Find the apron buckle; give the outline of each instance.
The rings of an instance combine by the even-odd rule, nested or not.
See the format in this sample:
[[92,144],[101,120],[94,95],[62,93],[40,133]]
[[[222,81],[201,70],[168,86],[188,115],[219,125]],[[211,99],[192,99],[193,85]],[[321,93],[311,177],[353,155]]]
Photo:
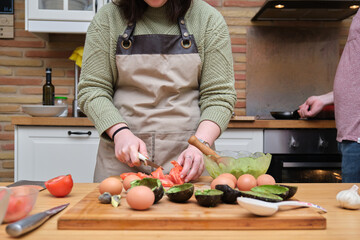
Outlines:
[[192,40],[186,39],[181,41],[181,46],[186,49],[190,48],[192,44],[191,41]]
[[132,41],[130,40],[123,40],[121,43],[121,47],[127,50],[128,49],[131,47],[132,43]]

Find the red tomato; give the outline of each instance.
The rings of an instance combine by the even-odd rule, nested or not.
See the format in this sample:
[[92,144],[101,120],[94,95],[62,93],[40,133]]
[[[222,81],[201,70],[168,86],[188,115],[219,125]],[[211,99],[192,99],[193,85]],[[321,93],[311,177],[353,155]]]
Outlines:
[[72,189],[73,185],[73,181],[71,175],[69,174],[67,175],[62,175],[49,180],[45,182],[45,185],[49,192],[56,197],[64,197],[70,193]]
[[138,172],[136,175],[142,179],[145,178],[152,178],[152,176],[146,174],[141,172]]
[[174,186],[174,184],[171,180],[163,178],[164,179],[159,179],[161,182],[164,188],[165,187],[170,187]]
[[168,174],[166,175],[164,175],[164,179],[166,179],[171,181],[174,179]]
[[154,178],[163,179],[165,178],[161,167],[158,168],[153,172],[151,174]]
[[16,221],[25,217],[31,210],[33,206],[31,203],[31,198],[30,200],[28,196],[19,196],[15,197],[11,195],[9,201],[6,214],[4,218],[5,223],[6,222],[11,222]]
[[136,173],[132,172],[128,172],[126,173],[122,173],[120,176],[123,181],[127,176],[132,175],[138,175]]
[[176,184],[182,184],[184,183],[184,179],[182,178],[181,178],[180,174],[183,168],[181,165],[180,165],[175,161],[171,161],[171,162],[174,166],[170,171],[169,175],[171,176],[172,180],[173,183]]

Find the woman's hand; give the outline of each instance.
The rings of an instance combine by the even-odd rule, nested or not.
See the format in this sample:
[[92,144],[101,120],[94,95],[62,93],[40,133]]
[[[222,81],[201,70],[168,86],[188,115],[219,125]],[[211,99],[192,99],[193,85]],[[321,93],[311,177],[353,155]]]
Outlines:
[[181,178],[185,178],[185,182],[189,182],[189,181],[198,179],[201,175],[204,170],[205,166],[204,165],[203,155],[200,150],[195,147],[191,145],[189,145],[189,147],[183,151],[180,155],[178,159],[178,163],[183,166],[183,169],[181,173]]
[[[185,177],[185,182],[188,182],[192,180],[195,180],[200,177],[203,172],[205,167],[202,153],[199,149],[192,145],[189,145],[188,148],[183,151],[180,155],[178,159],[178,163],[184,167],[181,173],[182,178]],[[215,140],[220,134],[220,130],[219,126],[215,123],[209,120],[205,120],[200,123],[196,132],[195,136],[200,139],[207,142],[210,147],[213,144]]]
[[[145,156],[148,155],[145,144],[142,140],[137,137],[128,129],[123,129],[116,134],[113,139],[115,146],[115,155],[118,160],[126,164],[131,167],[137,166],[141,165],[138,155],[139,152]],[[107,132],[109,136],[113,134],[116,130],[123,126],[127,126],[124,124],[116,125],[110,128]]]

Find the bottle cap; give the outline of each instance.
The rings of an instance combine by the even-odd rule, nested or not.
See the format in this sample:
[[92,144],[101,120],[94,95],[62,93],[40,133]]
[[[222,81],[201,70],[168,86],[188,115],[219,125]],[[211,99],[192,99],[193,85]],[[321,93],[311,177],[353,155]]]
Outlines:
[[67,99],[67,97],[60,96],[56,96],[53,98],[58,99]]
[[53,68],[46,68],[46,73],[51,73],[52,69]]

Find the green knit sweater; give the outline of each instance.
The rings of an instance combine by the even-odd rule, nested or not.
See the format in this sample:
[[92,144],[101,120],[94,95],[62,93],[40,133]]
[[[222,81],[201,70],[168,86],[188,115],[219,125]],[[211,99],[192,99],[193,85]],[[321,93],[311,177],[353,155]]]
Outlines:
[[[194,35],[202,63],[202,67],[199,85],[200,97],[199,102],[201,113],[200,121],[209,120],[215,122],[224,132],[231,117],[236,99],[236,92],[234,86],[234,80],[233,63],[230,38],[226,23],[222,16],[217,10],[201,0],[194,0],[185,17],[185,21],[189,32]],[[78,100],[80,108],[94,124],[99,133],[104,139],[109,139],[105,131],[110,127],[118,123],[126,122],[115,107],[113,103],[114,87],[118,77],[115,58],[118,36],[122,34],[126,28],[126,21],[116,5],[109,3],[101,8],[92,21],[87,31],[79,87]],[[177,23],[169,22],[166,17],[165,7],[153,8],[149,7],[141,20],[136,23],[134,35],[153,34],[160,34],[179,35],[180,31]]]

